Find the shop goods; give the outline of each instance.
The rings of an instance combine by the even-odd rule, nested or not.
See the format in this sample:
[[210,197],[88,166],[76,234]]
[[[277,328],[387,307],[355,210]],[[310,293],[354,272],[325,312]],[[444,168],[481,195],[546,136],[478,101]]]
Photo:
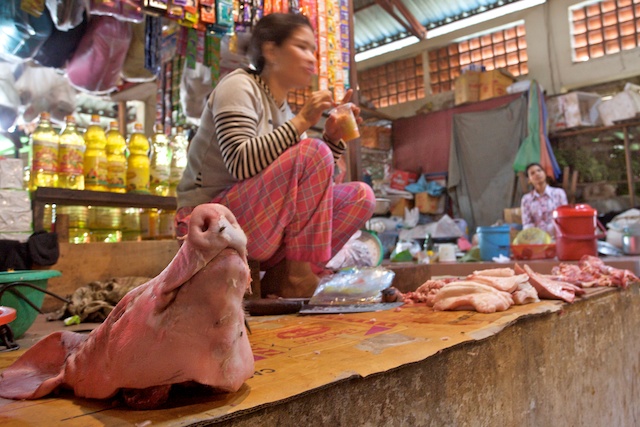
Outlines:
[[80,90],[96,94],[104,94],[114,90],[117,86],[121,71],[132,36],[131,23],[120,21],[109,16],[93,16],[90,21],[87,30],[66,69],[69,82],[75,87]]
[[127,160],[125,154],[126,146],[126,142],[119,130],[118,121],[111,121],[109,128],[106,134],[107,173],[107,185],[110,192],[119,193],[126,193],[126,188]]
[[69,115],[65,119],[65,127],[60,135],[59,140],[58,177],[59,187],[63,188],[79,190],[84,190],[84,156],[86,148],[84,139],[77,130],[75,118]]
[[254,372],[254,361],[246,330],[242,301],[250,283],[250,273],[246,258],[246,237],[230,210],[218,204],[206,204],[197,207],[192,213],[188,234],[177,254],[165,270],[155,278],[129,292],[116,306],[104,323],[87,335],[65,331],[53,333],[40,341],[3,372],[0,381],[0,397],[14,399],[35,399],[48,395],[59,387],[69,388],[79,397],[105,399],[113,397],[122,389],[125,402],[130,406],[141,409],[156,407],[168,399],[172,385],[196,382],[222,391],[235,392]]
[[558,259],[562,261],[569,260],[580,260],[584,255],[597,256],[597,239],[606,237],[604,233],[600,234],[596,234],[599,226],[597,219],[597,211],[587,204],[578,204],[561,206],[554,210],[553,217],[556,239],[556,251]]
[[579,295],[584,293],[583,289],[578,286],[573,284],[552,279],[540,274],[534,272],[526,263],[522,269],[517,263],[515,267],[517,272],[521,273],[523,272],[529,275],[530,281],[538,293],[539,297],[546,299],[559,299],[570,303],[574,301],[576,295]]
[[177,197],[177,187],[181,179],[184,170],[187,164],[187,150],[189,142],[182,127],[177,127],[176,132],[171,141],[170,146],[172,151],[169,181],[169,196]]
[[510,227],[506,225],[501,226],[483,227],[477,227],[478,243],[481,259],[484,261],[491,261],[494,257],[498,257],[501,255],[508,257],[510,254]]
[[169,182],[171,167],[172,151],[171,151],[169,138],[164,133],[164,127],[160,124],[156,124],[154,128],[154,134],[151,139],[151,152],[149,173],[150,175],[150,193],[160,196],[168,196],[169,192]]
[[108,191],[107,180],[107,171],[108,169],[106,147],[106,134],[100,124],[100,116],[96,115],[92,115],[91,122],[86,131],[84,137],[86,145],[86,149],[84,159],[84,181],[86,190],[99,191]]
[[30,178],[29,189],[32,191],[39,187],[56,187],[58,183],[58,167],[59,145],[59,137],[56,131],[52,128],[49,113],[42,112],[38,124],[34,132],[30,136],[30,144],[31,148],[30,159]]
[[134,126],[134,132],[131,134],[127,144],[129,155],[127,161],[127,172],[126,177],[127,181],[126,188],[127,192],[132,193],[136,193],[149,194],[150,186],[150,178],[149,141],[143,133],[142,123],[136,123]]

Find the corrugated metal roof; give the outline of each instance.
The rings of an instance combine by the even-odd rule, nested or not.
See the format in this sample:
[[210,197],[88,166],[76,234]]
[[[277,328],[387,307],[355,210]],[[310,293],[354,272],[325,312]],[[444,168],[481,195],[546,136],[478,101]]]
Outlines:
[[[409,36],[411,32],[384,9],[374,0],[354,0],[354,37],[355,51],[359,52]],[[399,0],[406,8],[427,31],[432,28],[493,8],[515,2],[520,0]],[[394,0],[380,0],[392,5]],[[400,12],[395,15],[401,16]]]

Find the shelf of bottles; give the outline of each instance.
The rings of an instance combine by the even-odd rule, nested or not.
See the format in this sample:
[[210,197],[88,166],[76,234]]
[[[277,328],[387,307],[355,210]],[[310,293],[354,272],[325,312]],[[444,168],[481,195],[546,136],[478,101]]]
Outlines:
[[99,123],[99,117],[95,116],[84,133],[77,129],[72,116],[67,117],[65,127],[59,135],[51,126],[47,114],[42,113],[37,129],[30,135],[31,149],[29,176],[29,186],[32,202],[34,231],[54,230],[69,236],[70,243],[112,242],[135,240],[174,238],[173,219],[176,208],[175,190],[186,163],[187,138],[179,127],[172,135],[165,135],[162,125],[157,125],[150,139],[142,133],[142,125],[138,123],[126,141],[114,121],[106,133]]

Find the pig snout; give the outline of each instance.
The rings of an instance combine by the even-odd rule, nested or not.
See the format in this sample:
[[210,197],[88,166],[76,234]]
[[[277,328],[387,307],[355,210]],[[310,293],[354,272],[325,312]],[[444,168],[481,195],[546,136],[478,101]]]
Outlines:
[[214,247],[219,250],[225,247],[230,247],[238,251],[242,257],[246,256],[246,246],[247,240],[245,235],[234,216],[226,207],[218,204],[206,204],[199,206],[192,212],[189,225],[188,239],[194,247],[211,249],[210,248]]

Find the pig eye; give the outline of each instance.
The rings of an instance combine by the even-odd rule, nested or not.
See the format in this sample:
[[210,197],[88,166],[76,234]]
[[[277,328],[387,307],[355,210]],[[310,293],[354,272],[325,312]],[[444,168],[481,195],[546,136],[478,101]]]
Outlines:
[[221,226],[219,230],[220,234],[222,232],[226,229],[226,226]]

